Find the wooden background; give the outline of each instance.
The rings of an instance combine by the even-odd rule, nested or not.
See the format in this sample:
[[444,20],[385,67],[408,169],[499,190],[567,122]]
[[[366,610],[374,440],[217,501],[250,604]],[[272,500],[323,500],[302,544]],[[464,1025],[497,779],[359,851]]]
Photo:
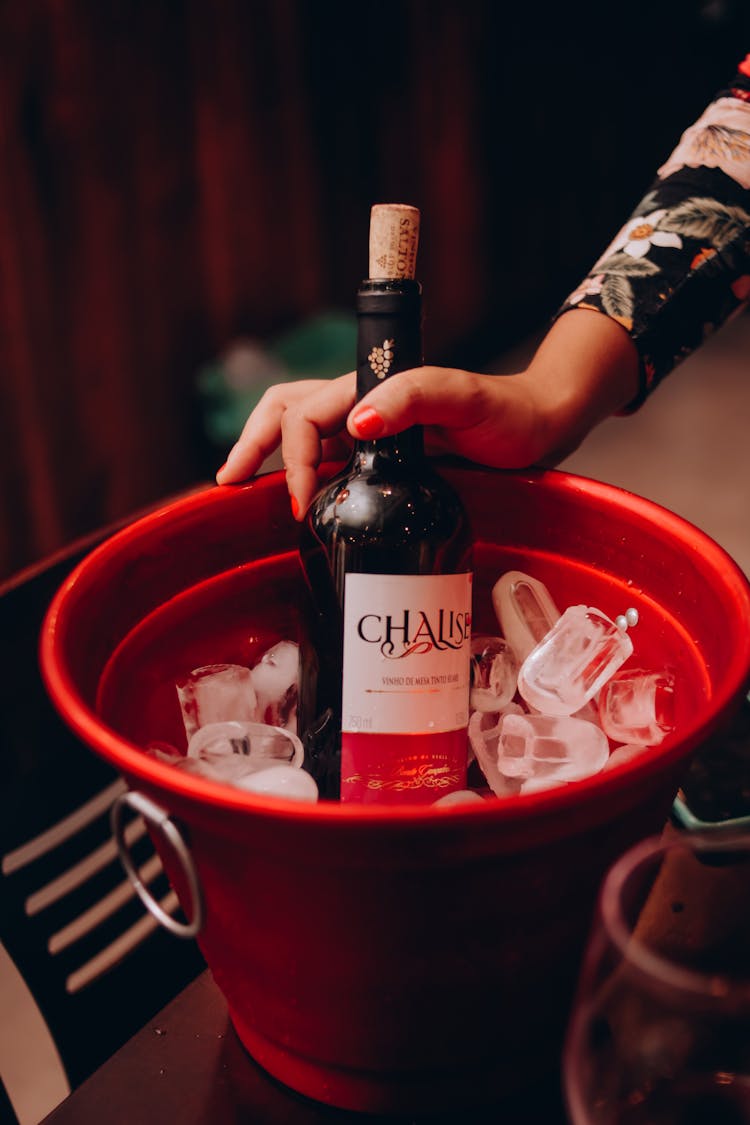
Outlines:
[[368,212],[372,201],[411,201],[424,212],[420,270],[427,298],[427,355],[433,361],[478,368],[546,321],[645,191],[659,163],[750,47],[747,2],[675,0],[610,4],[506,3],[502,0],[392,0],[339,3],[316,0],[8,0],[0,6],[0,579],[86,532],[211,475],[223,457],[205,438],[194,383],[196,371],[242,334],[262,340],[325,308],[351,309],[355,287],[365,268]]

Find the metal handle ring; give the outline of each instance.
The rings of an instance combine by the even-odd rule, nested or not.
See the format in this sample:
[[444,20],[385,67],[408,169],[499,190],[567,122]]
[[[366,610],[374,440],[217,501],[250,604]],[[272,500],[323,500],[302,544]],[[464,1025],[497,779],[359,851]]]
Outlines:
[[[110,817],[113,835],[117,845],[119,857],[132,885],[145,907],[162,926],[178,937],[186,939],[193,939],[202,928],[204,920],[204,903],[201,887],[192,857],[179,829],[166,811],[139,791],[125,791],[116,798],[111,808]],[[124,834],[123,814],[126,805],[141,815],[148,825],[164,837],[179,860],[186,878],[191,900],[190,922],[183,923],[169,915],[154,897],[142,880],[131,856]]]

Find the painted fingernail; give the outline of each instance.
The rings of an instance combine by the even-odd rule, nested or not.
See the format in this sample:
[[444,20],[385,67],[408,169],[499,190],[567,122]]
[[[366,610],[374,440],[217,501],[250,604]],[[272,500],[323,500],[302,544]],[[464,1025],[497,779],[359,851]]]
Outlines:
[[291,506],[293,517],[297,519],[299,512],[299,504],[295,496],[292,495],[290,499],[291,499]]
[[371,407],[365,407],[353,416],[352,421],[360,436],[366,439],[375,438],[381,433],[384,427],[384,423],[382,418],[376,410]]

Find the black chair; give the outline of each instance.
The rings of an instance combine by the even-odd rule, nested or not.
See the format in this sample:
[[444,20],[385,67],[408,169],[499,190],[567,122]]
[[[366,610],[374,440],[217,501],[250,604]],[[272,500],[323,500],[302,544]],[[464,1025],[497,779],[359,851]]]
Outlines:
[[[177,940],[155,924],[136,896],[120,864],[109,823],[109,806],[124,785],[112,768],[76,739],[53,709],[40,678],[37,654],[40,627],[50,600],[74,565],[113,529],[109,529],[0,585],[0,733],[0,977],[3,999],[1,1020],[14,1020],[13,1036],[3,1036],[28,1064],[28,1050],[36,1051],[51,1083],[50,1104],[40,1106],[40,1117],[107,1059],[206,966],[195,943]],[[139,865],[141,877],[167,911],[177,904],[140,817],[125,827],[133,859]],[[3,1089],[14,1102],[14,1059],[0,1056],[0,1125],[14,1120]],[[59,1066],[57,1079],[48,1072]]]

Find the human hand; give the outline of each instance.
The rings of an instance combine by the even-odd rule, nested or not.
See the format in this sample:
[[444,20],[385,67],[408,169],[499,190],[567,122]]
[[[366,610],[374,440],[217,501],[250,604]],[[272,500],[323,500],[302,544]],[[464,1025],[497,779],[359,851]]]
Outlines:
[[545,452],[544,419],[520,376],[501,377],[435,367],[423,367],[395,374],[355,405],[355,373],[330,381],[304,381],[276,385],[268,390],[249,418],[238,441],[216,478],[219,483],[230,483],[250,478],[280,443],[294,513],[301,518],[319,486],[316,470],[321,461],[345,457],[354,438],[369,439],[390,435],[418,423],[425,425],[428,452],[453,452],[487,465],[509,467],[531,463]]
[[355,438],[368,440],[393,434],[415,424],[424,424],[428,452],[452,452],[489,467],[514,468],[535,464],[554,464],[574,449],[594,424],[632,399],[637,391],[638,362],[635,347],[621,326],[598,313],[578,309],[555,322],[526,371],[500,376],[426,366],[394,374],[355,404],[355,373],[330,381],[310,380],[276,385],[267,392],[249,418],[238,441],[216,478],[220,484],[242,481],[257,472],[265,459],[280,443],[294,516],[301,520],[319,486],[316,469],[322,460],[340,459]]

